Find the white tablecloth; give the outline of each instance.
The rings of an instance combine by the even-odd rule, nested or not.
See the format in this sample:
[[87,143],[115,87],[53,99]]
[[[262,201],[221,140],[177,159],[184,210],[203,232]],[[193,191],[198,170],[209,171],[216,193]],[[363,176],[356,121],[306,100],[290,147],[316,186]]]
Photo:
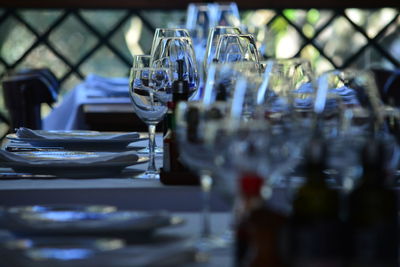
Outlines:
[[124,78],[120,77],[116,78],[107,78],[92,74],[87,76],[84,82],[69,91],[52,111],[48,116],[43,119],[43,129],[48,130],[61,130],[86,129],[83,120],[83,111],[82,106],[85,104],[123,104],[130,103],[128,82],[128,78]]

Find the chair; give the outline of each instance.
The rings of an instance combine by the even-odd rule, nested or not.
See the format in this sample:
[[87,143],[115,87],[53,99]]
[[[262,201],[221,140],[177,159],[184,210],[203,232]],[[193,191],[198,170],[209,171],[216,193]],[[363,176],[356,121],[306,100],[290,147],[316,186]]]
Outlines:
[[26,69],[17,72],[6,77],[2,82],[3,88],[3,95],[6,107],[9,113],[10,119],[10,128],[13,129],[21,127],[27,127],[33,129],[42,129],[41,110],[41,104],[46,103],[50,105],[57,101],[59,87],[59,83],[53,73],[48,69]]

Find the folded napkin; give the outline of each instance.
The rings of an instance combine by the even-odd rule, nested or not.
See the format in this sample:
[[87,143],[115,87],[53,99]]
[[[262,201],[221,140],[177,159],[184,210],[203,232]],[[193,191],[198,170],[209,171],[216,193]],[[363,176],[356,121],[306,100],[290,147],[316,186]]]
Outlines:
[[63,140],[83,140],[81,141],[88,140],[130,140],[130,139],[134,140],[139,137],[139,133],[134,132],[126,133],[121,133],[115,134],[117,133],[96,132],[86,131],[88,132],[82,131],[53,131],[33,130],[25,127],[21,127],[17,130],[16,134],[19,138],[40,139]]
[[[34,157],[26,156],[3,150],[0,150],[0,164],[7,165],[7,163],[18,163],[22,165],[38,166],[42,165],[61,166],[82,166],[94,164],[105,164],[110,165],[124,163],[133,163],[137,161],[139,157],[134,151],[130,151],[115,153],[106,153],[90,154],[86,157],[81,154],[81,156],[73,157],[68,158],[68,156],[51,157],[51,153],[55,153],[50,151],[48,157]],[[66,152],[60,151],[59,153],[68,153]]]

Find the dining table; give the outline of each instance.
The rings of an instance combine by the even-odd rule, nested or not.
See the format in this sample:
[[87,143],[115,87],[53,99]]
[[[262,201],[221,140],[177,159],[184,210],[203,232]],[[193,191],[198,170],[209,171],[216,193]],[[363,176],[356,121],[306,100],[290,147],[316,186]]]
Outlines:
[[[202,198],[200,186],[176,185],[163,185],[159,179],[142,179],[135,177],[146,169],[147,163],[126,167],[129,171],[120,175],[98,178],[86,177],[77,177],[48,178],[44,176],[23,176],[13,175],[12,169],[0,168],[0,207],[43,205],[111,205],[123,210],[146,211],[165,211],[182,219],[183,223],[169,227],[158,229],[155,235],[161,239],[167,236],[179,237],[193,243],[200,235]],[[211,201],[211,219],[213,232],[221,233],[231,226],[231,205],[224,200],[217,192],[212,192]],[[211,252],[206,260],[195,260],[186,262],[179,266],[227,266],[232,265],[232,246]],[[162,154],[157,154],[156,163],[158,167],[162,167]],[[134,143],[135,147],[145,147],[147,139]],[[162,136],[157,134],[157,143],[162,144]],[[3,150],[7,143],[7,139],[3,145]]]

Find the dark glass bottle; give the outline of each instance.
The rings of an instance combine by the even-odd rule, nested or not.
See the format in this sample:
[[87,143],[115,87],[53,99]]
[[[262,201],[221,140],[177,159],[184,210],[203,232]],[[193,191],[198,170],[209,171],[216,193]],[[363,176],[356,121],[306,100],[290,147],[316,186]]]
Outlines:
[[176,136],[175,113],[175,109],[180,101],[187,101],[189,97],[189,83],[183,79],[183,60],[177,60],[178,66],[178,80],[174,81],[172,85],[172,99],[168,104],[168,111],[165,118],[165,122],[163,144],[163,167],[160,173],[160,181],[164,184],[172,185],[185,184],[189,185],[194,184],[198,184],[198,179],[179,161],[179,151]]
[[247,174],[241,178],[240,182],[241,200],[237,212],[236,242],[235,247],[235,265],[239,267],[245,266],[258,267],[265,266],[278,267],[285,266],[282,256],[282,238],[284,226],[286,222],[286,217],[279,212],[274,210],[267,206],[261,194],[261,189],[263,185],[263,179],[254,174]]
[[363,174],[360,186],[353,191],[349,197],[348,238],[348,266],[371,267],[381,267],[398,266],[398,233],[398,212],[396,195],[394,191],[386,187],[385,183],[387,176],[385,169],[385,156],[383,144],[377,140],[370,140],[365,147],[361,156],[362,160]]
[[178,80],[174,81],[172,85],[172,101],[168,102],[168,111],[166,115],[166,126],[164,131],[163,150],[163,172],[174,172],[183,170],[184,166],[178,161],[179,156],[175,133],[175,111],[177,104],[181,101],[187,101],[189,97],[189,85],[187,81],[183,79],[183,60],[177,60],[178,66]]
[[306,178],[305,184],[300,187],[294,197],[292,214],[291,218],[289,236],[289,253],[291,261],[291,266],[301,267],[306,266],[342,266],[343,262],[342,249],[343,251],[343,225],[340,218],[339,191],[329,188],[325,182],[325,175],[324,175],[326,155],[326,149],[324,144],[321,140],[313,139],[307,149],[305,160],[304,171]]

